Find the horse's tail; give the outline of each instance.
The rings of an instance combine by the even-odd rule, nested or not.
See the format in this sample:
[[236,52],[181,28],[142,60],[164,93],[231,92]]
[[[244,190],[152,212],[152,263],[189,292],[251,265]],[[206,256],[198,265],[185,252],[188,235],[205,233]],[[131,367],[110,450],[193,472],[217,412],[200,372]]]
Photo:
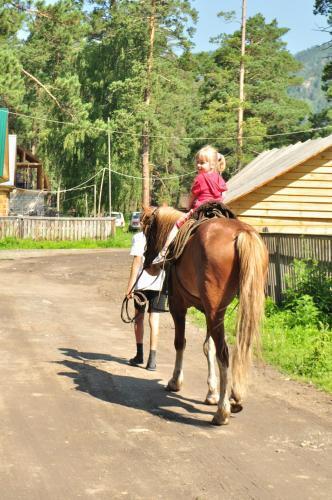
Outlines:
[[239,256],[240,270],[239,293],[239,302],[236,332],[236,344],[232,359],[232,396],[236,402],[240,402],[243,394],[251,361],[251,356],[252,344],[256,340],[259,347],[261,321],[263,316],[264,306],[264,289],[267,269],[268,257],[266,246],[257,232],[252,229],[246,229],[238,234],[236,242],[236,246]]

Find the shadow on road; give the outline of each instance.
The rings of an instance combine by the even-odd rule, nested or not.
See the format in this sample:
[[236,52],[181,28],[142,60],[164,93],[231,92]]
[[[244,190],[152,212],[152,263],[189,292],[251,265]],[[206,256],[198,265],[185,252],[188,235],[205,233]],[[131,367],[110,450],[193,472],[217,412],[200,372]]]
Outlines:
[[[135,377],[115,374],[101,369],[88,362],[97,361],[114,362],[128,365],[127,360],[114,356],[96,353],[82,352],[72,349],[60,348],[61,353],[73,359],[66,359],[54,362],[72,370],[71,372],[63,371],[58,374],[72,379],[76,386],[76,390],[84,392],[109,403],[145,411],[164,419],[190,425],[202,427],[210,427],[210,420],[201,420],[202,414],[212,417],[215,407],[208,411],[201,410],[193,405],[193,401],[183,397],[178,393],[167,392],[160,383],[160,379],[142,379]],[[184,412],[194,415],[189,417]],[[138,369],[132,367],[133,371]]]

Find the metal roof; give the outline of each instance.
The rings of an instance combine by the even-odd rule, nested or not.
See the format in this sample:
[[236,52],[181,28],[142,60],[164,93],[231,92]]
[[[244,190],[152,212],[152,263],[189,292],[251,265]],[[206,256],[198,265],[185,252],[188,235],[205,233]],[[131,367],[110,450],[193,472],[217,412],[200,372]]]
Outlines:
[[225,203],[229,203],[245,195],[266,184],[272,180],[291,170],[297,166],[324,151],[332,146],[332,134],[324,138],[321,138],[308,140],[304,143],[300,142],[289,146],[278,149],[274,149],[262,152],[261,154],[235,175],[227,182],[228,190],[224,195],[224,199]]

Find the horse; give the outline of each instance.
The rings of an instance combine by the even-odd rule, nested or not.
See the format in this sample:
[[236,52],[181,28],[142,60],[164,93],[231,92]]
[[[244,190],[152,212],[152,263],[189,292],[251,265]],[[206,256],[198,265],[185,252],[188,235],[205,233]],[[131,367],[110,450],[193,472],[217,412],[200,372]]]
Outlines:
[[[170,266],[169,285],[169,309],[175,323],[175,336],[174,343],[176,354],[173,374],[166,387],[169,391],[179,391],[183,383],[183,357],[186,343],[185,334],[185,319],[188,308],[194,306],[205,314],[207,330],[203,350],[207,358],[208,366],[208,392],[205,400],[207,404],[219,404],[213,417],[212,425],[224,425],[229,423],[231,412],[235,413],[242,410],[242,401],[251,360],[252,345],[256,339],[259,346],[260,326],[263,314],[265,297],[264,291],[268,262],[268,254],[265,244],[255,229],[235,218],[214,217],[201,224],[187,242],[181,257]],[[142,226],[147,239],[145,255],[145,268],[150,268],[153,260],[164,246],[169,232],[175,223],[183,214],[171,207],[147,207],[143,209]],[[231,366],[231,382],[229,382],[229,351],[225,336],[224,319],[227,307],[238,294],[239,299],[237,315],[236,336],[236,344],[233,351]],[[214,363],[216,357],[218,365],[220,385],[218,392]]]

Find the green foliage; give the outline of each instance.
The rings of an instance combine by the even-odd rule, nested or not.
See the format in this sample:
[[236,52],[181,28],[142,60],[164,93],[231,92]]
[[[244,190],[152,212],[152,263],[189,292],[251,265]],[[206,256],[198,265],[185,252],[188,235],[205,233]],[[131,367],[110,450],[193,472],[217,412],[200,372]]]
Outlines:
[[314,11],[315,14],[328,15],[332,15],[332,0],[315,0],[314,7],[315,8]]
[[[305,295],[295,299],[291,309],[279,308],[270,297],[266,299],[265,310],[265,318],[262,330],[262,353],[265,360],[285,372],[297,378],[314,383],[325,390],[332,392],[332,329],[319,320],[321,313],[310,296]],[[234,343],[237,298],[228,308],[225,319],[225,329],[229,343]],[[190,316],[201,328],[205,328],[205,316],[195,309],[190,309]]]
[[14,7],[11,3],[4,0],[0,0],[0,91],[0,107],[7,107],[21,105],[25,92],[24,83],[21,71],[20,53],[21,45],[18,39],[17,34],[22,27],[24,17],[19,9]]
[[[197,14],[189,0],[171,0],[157,3],[155,40],[150,88],[152,96],[148,107],[145,102],[147,84],[147,56],[149,52],[149,28],[152,0],[90,1],[89,5],[79,0],[57,0],[51,3],[44,0],[19,1],[14,4],[0,0],[0,104],[12,111],[36,117],[32,119],[10,116],[11,131],[17,132],[19,144],[33,150],[43,162],[54,190],[74,187],[108,166],[107,130],[111,131],[112,193],[113,209],[127,211],[141,208],[141,144],[143,124],[148,122],[150,134],[150,159],[152,204],[177,204],[181,191],[188,190],[193,178],[193,156],[197,149],[210,141],[228,156],[228,178],[234,169],[235,161],[234,153],[237,124],[240,32],[217,38],[218,48],[212,53],[193,54],[191,38]],[[246,95],[244,133],[252,137],[245,142],[243,165],[263,149],[288,143],[288,139],[263,140],[262,135],[284,132],[303,123],[308,112],[306,104],[289,96],[286,89],[300,83],[295,74],[300,66],[286,49],[282,37],[287,30],[278,26],[276,22],[266,23],[262,15],[248,19],[245,90]],[[74,207],[79,214],[84,210],[84,196],[73,197],[69,193],[63,205],[65,210]],[[101,195],[101,209],[108,212],[108,178],[106,174]],[[93,188],[87,191],[89,207],[93,204]],[[191,139],[187,137],[220,137],[220,140]],[[98,195],[101,187],[101,175],[96,179]]]
[[[330,123],[332,116],[332,110],[330,104],[332,100],[332,65],[331,61],[325,62],[326,64],[323,71],[322,82],[323,80],[322,88],[326,95],[327,100],[329,104],[321,115],[313,117],[316,122],[318,121],[318,126],[324,126],[324,122],[327,121]],[[323,15],[327,16],[327,28],[324,28],[324,31],[329,31],[330,35],[332,35],[332,0],[315,0],[314,9],[314,13]]]
[[286,289],[284,293],[284,306],[289,310],[301,310],[301,305],[310,308],[310,302],[317,308],[316,322],[328,323],[332,327],[332,278],[317,261],[309,260],[295,260],[293,264],[293,269],[286,278]]
[[307,381],[312,381],[319,387],[332,392],[332,330],[321,323],[316,323],[320,314],[311,297],[306,296],[298,299],[292,310],[283,310],[276,309],[274,313],[266,318],[262,335],[263,355],[266,360],[292,375]]

